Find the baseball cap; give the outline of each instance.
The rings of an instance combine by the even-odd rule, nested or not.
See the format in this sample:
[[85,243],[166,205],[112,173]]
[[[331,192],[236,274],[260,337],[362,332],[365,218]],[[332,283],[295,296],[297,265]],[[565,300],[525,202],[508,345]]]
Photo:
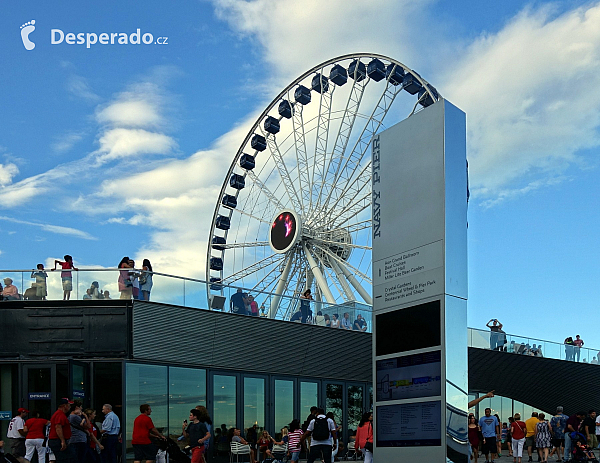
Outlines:
[[60,405],[69,404],[73,404],[74,402],[67,398],[61,398],[58,402],[59,407]]
[[560,413],[564,412],[563,411],[563,407],[562,406],[558,406],[557,408],[557,412]]
[[24,408],[20,408],[16,411],[20,414],[24,412],[29,413],[29,410],[28,410]]

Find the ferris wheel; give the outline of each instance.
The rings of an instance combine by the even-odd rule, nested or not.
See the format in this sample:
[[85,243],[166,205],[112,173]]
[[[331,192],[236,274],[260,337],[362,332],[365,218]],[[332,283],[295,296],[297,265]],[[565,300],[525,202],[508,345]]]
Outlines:
[[[288,319],[297,304],[297,298],[306,288],[311,288],[316,300],[331,304],[372,303],[371,254],[372,230],[371,139],[384,129],[441,99],[435,88],[402,63],[382,55],[358,53],[327,60],[302,74],[278,94],[257,119],[235,155],[221,189],[214,212],[208,245],[206,267],[208,297],[223,293],[223,285],[240,287],[252,292],[272,294],[268,299],[268,317]],[[412,98],[399,98],[402,93]]]

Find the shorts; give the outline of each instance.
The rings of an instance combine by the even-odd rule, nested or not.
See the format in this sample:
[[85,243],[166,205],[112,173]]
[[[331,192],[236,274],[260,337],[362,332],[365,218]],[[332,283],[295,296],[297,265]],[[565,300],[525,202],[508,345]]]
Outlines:
[[553,438],[552,441],[552,445],[557,448],[564,447],[565,440],[563,439],[565,438]]
[[62,280],[63,291],[72,291],[72,277],[63,277]]
[[46,283],[37,283],[36,286],[36,296],[39,297],[43,297],[47,296],[47,288]]
[[528,436],[530,437],[526,437],[525,443],[525,447],[534,447],[535,445],[535,436]]
[[291,461],[299,461],[300,450],[295,452],[291,452]]
[[493,454],[497,453],[497,450],[496,437],[484,437],[485,441],[483,444],[482,448],[482,452],[486,455],[490,453],[494,453]]
[[25,457],[26,453],[25,440],[25,438],[9,438],[10,442],[11,454],[16,457]]
[[156,446],[152,444],[133,444],[134,453],[134,457],[135,461],[149,460],[153,461],[157,459],[156,458],[158,450]]

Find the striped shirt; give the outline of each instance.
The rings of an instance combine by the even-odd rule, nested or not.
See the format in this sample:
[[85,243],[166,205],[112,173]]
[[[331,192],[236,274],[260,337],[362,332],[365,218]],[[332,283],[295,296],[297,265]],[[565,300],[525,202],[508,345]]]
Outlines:
[[300,451],[301,447],[301,444],[300,439],[303,434],[302,430],[300,429],[296,429],[298,430],[293,431],[288,434],[289,439],[288,444],[288,450],[291,452],[295,452]]

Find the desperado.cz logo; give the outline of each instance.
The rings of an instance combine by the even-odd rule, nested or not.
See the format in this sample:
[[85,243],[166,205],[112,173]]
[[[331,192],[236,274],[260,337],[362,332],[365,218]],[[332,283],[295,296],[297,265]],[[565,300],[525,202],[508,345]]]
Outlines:
[[[140,28],[137,28],[135,32],[130,33],[120,32],[103,32],[99,33],[89,32],[65,32],[60,29],[51,29],[51,45],[63,44],[72,45],[85,45],[88,49],[93,45],[99,44],[100,45],[138,45],[142,44],[147,45],[168,45],[168,37],[158,37],[155,39],[153,34],[148,32],[142,33]],[[21,26],[21,36],[24,47],[28,50],[33,50],[35,45],[28,36],[36,29],[35,25],[36,21],[32,20]]]

